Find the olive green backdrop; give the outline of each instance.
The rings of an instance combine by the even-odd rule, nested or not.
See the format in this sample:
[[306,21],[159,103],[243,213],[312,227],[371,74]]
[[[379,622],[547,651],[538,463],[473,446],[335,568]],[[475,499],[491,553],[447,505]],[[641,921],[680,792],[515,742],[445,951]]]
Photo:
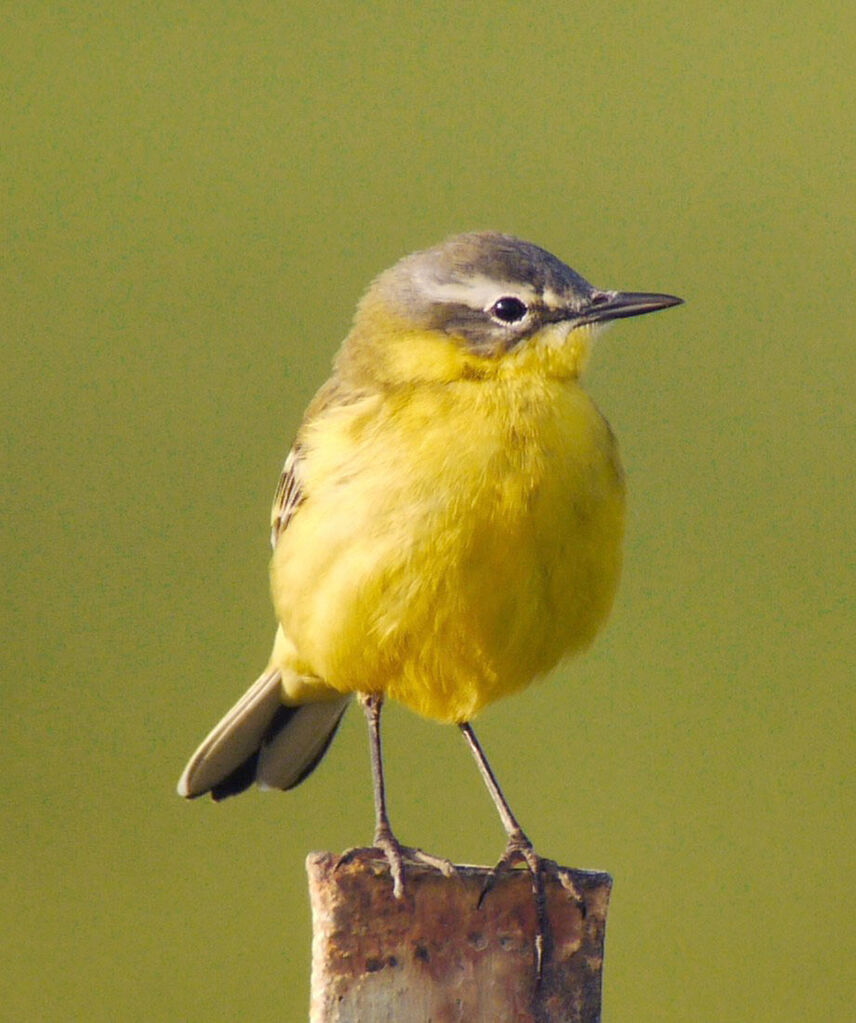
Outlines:
[[[268,504],[291,437],[369,279],[402,254],[459,230],[492,227],[517,233],[554,251],[599,286],[679,293],[685,307],[615,327],[597,349],[589,385],[623,441],[631,499],[625,580],[609,628],[588,656],[482,716],[479,731],[513,804],[540,850],[570,865],[609,869],[616,878],[608,931],[605,1014],[608,1021],[841,1020],[852,1018],[853,730],[853,336],[853,16],[842,3],[403,3],[30,3],[3,4],[2,221],[3,484],[2,927],[9,941],[0,979],[3,1018],[59,1020],[302,1020],[307,1013],[310,928],[302,862],[308,850],[364,843],[371,837],[370,784],[362,723],[352,711],[321,770],[291,795],[252,793],[222,805],[178,800],[173,785],[194,745],[264,665],[273,629],[266,582]],[[392,708],[386,724],[391,813],[403,838],[463,861],[492,862],[504,843],[499,825],[458,734]]]

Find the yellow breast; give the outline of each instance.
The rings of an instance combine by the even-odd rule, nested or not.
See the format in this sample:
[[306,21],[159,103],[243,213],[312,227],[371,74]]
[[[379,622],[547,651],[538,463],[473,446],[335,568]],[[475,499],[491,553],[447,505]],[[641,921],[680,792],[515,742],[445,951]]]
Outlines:
[[371,396],[324,412],[302,434],[305,501],[277,545],[272,565],[272,589],[278,619],[297,652],[294,669],[319,676],[338,691],[381,691],[431,719],[467,721],[485,704],[525,685],[592,640],[610,610],[620,571],[624,503],[623,480],[614,439],[604,419],[575,381],[525,373],[492,378],[429,382]]

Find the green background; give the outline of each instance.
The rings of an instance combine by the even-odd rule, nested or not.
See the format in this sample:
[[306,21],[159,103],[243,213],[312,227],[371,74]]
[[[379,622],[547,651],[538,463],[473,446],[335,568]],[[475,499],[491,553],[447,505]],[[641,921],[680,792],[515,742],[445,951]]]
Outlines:
[[[570,865],[609,869],[615,878],[606,963],[606,1020],[850,1020],[853,995],[853,560],[853,180],[852,7],[822,2],[591,4],[290,3],[4,3],[2,137],[3,564],[6,572],[2,654],[2,928],[9,941],[0,978],[0,1016],[14,1020],[300,1020],[307,1015],[310,928],[302,861],[308,850],[366,843],[372,827],[364,725],[352,710],[322,769],[297,792],[186,804],[173,791],[186,756],[265,663],[273,629],[266,582],[268,507],[284,454],[369,279],[404,253],[472,227],[510,230],[553,251],[598,285],[684,295],[685,307],[614,327],[595,353],[588,384],[622,440],[631,497],[625,578],[609,628],[588,655],[480,718],[480,734],[515,809],[540,850]],[[504,837],[459,736],[393,707],[386,727],[391,813],[402,838],[465,862],[492,862]]]

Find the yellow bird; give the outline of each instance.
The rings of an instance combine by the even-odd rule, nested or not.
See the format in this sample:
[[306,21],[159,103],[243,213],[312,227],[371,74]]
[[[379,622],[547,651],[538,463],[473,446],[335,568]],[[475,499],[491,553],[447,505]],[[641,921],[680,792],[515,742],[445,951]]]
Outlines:
[[621,569],[625,483],[612,429],[579,384],[593,338],[604,323],[680,304],[672,295],[600,291],[547,251],[506,234],[466,233],[404,258],[376,279],[360,302],[353,325],[335,360],[333,374],[311,403],[284,466],[272,509],[272,597],[279,625],[270,660],[263,674],[203,741],[178,782],[181,796],[224,798],[256,784],[286,790],[303,781],[324,756],[351,697],[357,694],[369,722],[376,812],[375,845],[388,857],[396,896],[403,893],[403,856],[438,861],[397,843],[386,814],[380,742],[382,700],[392,698],[426,717],[461,727],[506,827],[508,842],[498,867],[524,860],[539,891],[541,862],[504,799],[469,722],[486,704],[521,689],[591,642],[610,611]]

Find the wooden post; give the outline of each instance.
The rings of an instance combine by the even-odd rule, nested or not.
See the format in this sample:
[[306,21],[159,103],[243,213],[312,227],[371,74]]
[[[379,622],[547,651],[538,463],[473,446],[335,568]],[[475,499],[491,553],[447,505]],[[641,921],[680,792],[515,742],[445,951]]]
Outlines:
[[307,860],[313,921],[313,943],[310,1023],[507,1023],[595,1023],[600,1019],[601,985],[605,923],[611,880],[607,873],[568,871],[582,900],[580,904],[554,877],[545,879],[549,933],[541,984],[536,983],[534,952],[535,906],[529,874],[519,870],[502,875],[479,907],[478,900],[489,871],[482,867],[457,866],[457,875],[449,878],[430,868],[405,862],[405,899],[395,900],[385,859],[374,850],[359,850],[342,863],[331,853],[312,853]]

